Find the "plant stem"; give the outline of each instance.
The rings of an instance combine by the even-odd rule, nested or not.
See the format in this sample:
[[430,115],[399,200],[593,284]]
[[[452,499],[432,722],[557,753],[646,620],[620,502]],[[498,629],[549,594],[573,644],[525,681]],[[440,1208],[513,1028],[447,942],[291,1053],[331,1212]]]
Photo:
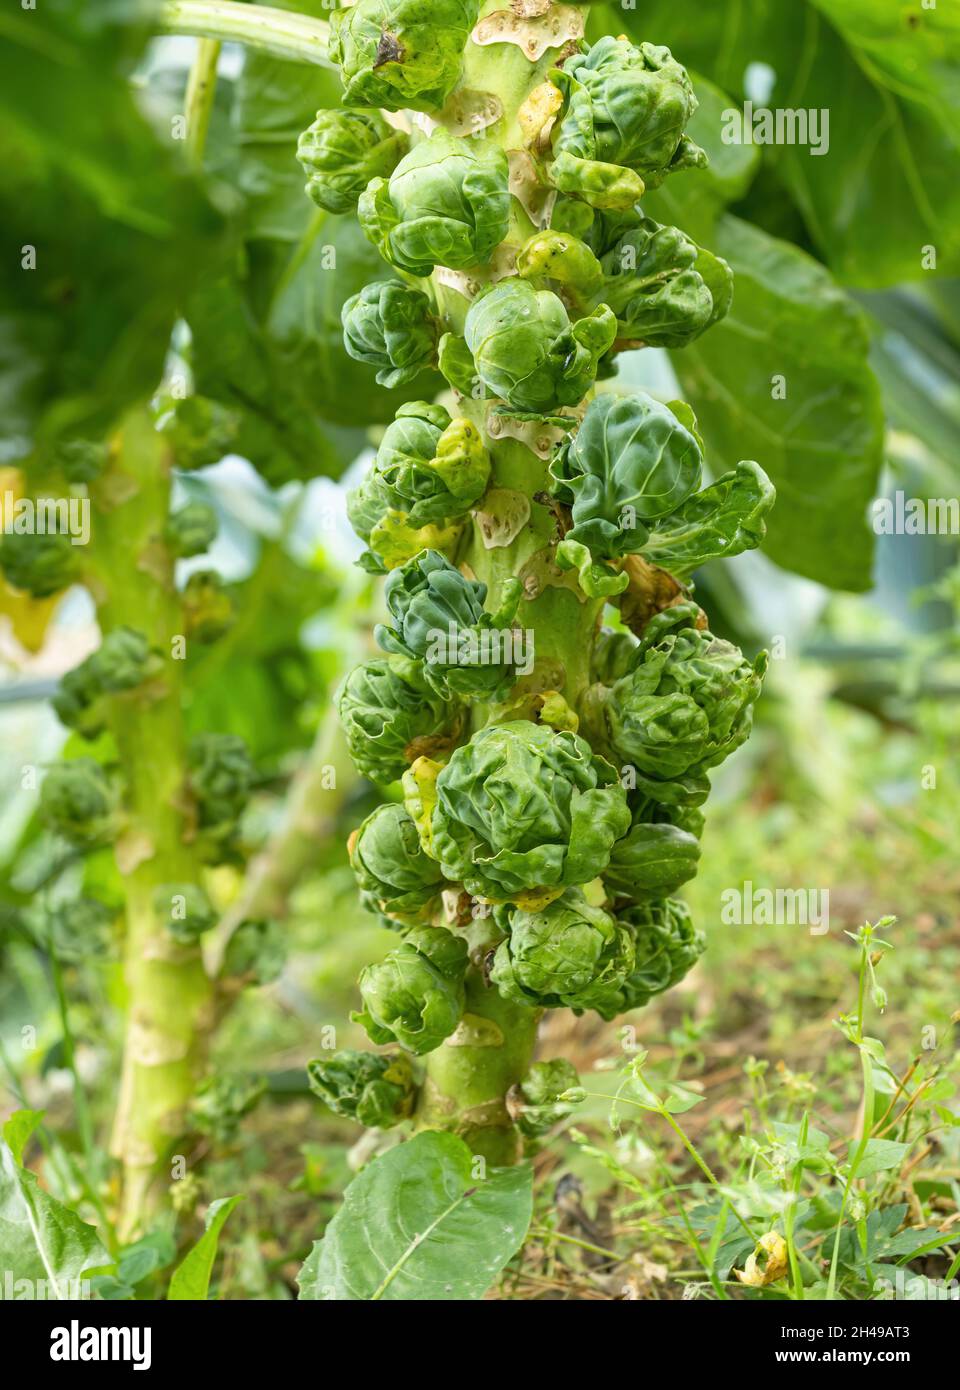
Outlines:
[[[521,578],[525,591],[518,618],[533,669],[519,680],[505,705],[474,704],[471,711],[471,731],[502,720],[538,717],[537,696],[556,690],[575,711],[590,682],[590,662],[603,601],[585,600],[573,579],[562,576],[552,561],[558,535],[555,515],[543,498],[550,484],[545,450],[538,449],[537,429],[531,429],[522,440],[504,435],[485,402],[463,398],[456,408],[481,430],[493,465],[487,501],[496,524],[509,515],[516,520],[498,532],[482,509],[475,515],[460,557],[462,568],[487,586],[487,608],[497,609],[506,579]],[[416,1117],[418,1126],[452,1129],[463,1136],[477,1153],[498,1164],[516,1162],[521,1150],[520,1136],[507,1113],[507,1092],[523,1078],[532,1060],[540,1011],[505,1001],[474,967],[468,972],[466,1015],[456,1033],[426,1059],[426,1076]],[[521,149],[522,140],[516,114],[529,93],[542,82],[557,54],[550,49],[532,63],[518,44],[478,45],[471,40],[465,48],[463,88],[489,97],[500,115],[483,132],[509,152]],[[449,286],[443,272],[435,272],[432,281],[436,302],[446,325],[461,330],[471,291]],[[516,215],[510,239],[527,236],[532,228],[525,214]],[[456,126],[455,102],[439,114],[440,123]],[[475,286],[490,278],[490,267],[478,267],[470,274]],[[484,16],[500,7],[486,0],[481,11]]]
[[615,1263],[623,1263],[628,1257],[606,1249],[590,1242],[556,1231],[541,1227],[531,1227],[528,1236],[544,1240],[545,1242],[554,1241],[565,1243],[575,1247],[604,1257]]
[[166,0],[162,8],[160,25],[168,33],[191,35],[214,40],[239,42],[288,60],[331,67],[327,52],[329,27],[327,22],[297,13],[264,6],[242,3],[237,0]]
[[863,1120],[861,1137],[857,1148],[850,1162],[848,1175],[845,1185],[835,1232],[826,1298],[829,1302],[836,1297],[836,1290],[840,1241],[844,1219],[858,1169],[871,1135],[874,1100],[873,1062],[862,1042],[862,1006],[860,1012],[861,1028],[857,1045],[859,1049],[863,1081]]
[[182,612],[174,581],[173,559],[161,536],[170,502],[170,468],[164,445],[145,409],[131,414],[120,429],[114,461],[99,496],[124,499],[98,508],[95,535],[99,619],[104,633],[123,624],[144,632],[165,660],[162,680],[112,700],[112,728],[125,787],[126,830],[117,845],[117,866],[125,879],[127,923],[124,968],[127,1020],[121,1081],[111,1149],[124,1165],[119,1234],[126,1239],[141,1229],[152,1207],[162,1166],[182,1127],[184,1112],[201,1072],[212,1016],[212,991],[198,947],[177,945],[157,919],[154,900],[159,887],[201,881],[202,869],[193,847],[186,842],[183,803],[186,740],[182,711],[181,663],[173,658],[173,639],[182,633]]
[[221,48],[220,41],[204,38],[198,42],[196,56],[190,72],[186,93],[187,154],[192,164],[198,169],[202,168],[205,145],[216,92],[217,69]]
[[466,980],[466,1011],[455,1033],[427,1057],[426,1077],[420,1092],[415,1128],[451,1130],[466,1141],[475,1152],[496,1167],[515,1163],[520,1155],[520,1137],[507,1110],[507,1093],[530,1069],[540,1011],[511,1003],[485,983],[479,971],[471,967]]

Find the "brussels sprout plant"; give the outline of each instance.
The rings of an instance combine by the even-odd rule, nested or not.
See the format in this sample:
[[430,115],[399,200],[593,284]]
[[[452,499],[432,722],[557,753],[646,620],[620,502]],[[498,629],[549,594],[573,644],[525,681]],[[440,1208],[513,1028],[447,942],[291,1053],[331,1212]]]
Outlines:
[[309,197],[326,209],[351,209],[395,276],[360,290],[342,311],[346,350],[394,387],[438,366],[449,388],[439,400],[411,400],[384,430],[372,468],[350,495],[347,514],[368,550],[361,564],[385,576],[386,619],[375,628],[382,656],[366,660],[343,682],[338,710],[359,771],[393,793],[352,835],[349,855],[364,902],[402,940],[385,958],[362,971],[358,1020],[387,1055],[347,1052],[312,1064],[311,1085],[334,1111],[377,1127],[452,1130],[493,1165],[510,1165],[564,1113],[576,1078],[564,1060],[532,1061],[543,1009],[594,1010],[607,1020],[644,1004],[684,976],[705,945],[676,894],[697,871],[709,772],[746,739],[765,667],[710,633],[691,581],[701,564],[758,546],[775,493],[760,465],[749,460],[712,475],[692,408],[612,384],[619,353],[645,346],[685,347],[727,315],[734,290],[726,262],[646,211],[645,194],[668,180],[695,179],[707,158],[686,129],[698,105],[686,68],[665,46],[611,37],[585,42],[585,5],[514,4],[507,24],[497,4],[361,0],[333,15],[329,51],[343,78],[343,109],[320,112],[299,143]]
[[[52,280],[18,273],[9,339],[21,397],[3,441],[19,493],[84,502],[94,518],[89,547],[58,531],[0,537],[0,570],[14,602],[42,606],[82,583],[95,605],[101,645],[60,679],[53,706],[71,741],[40,787],[36,820],[63,858],[78,865],[74,896],[51,910],[50,940],[73,952],[84,931],[92,954],[122,935],[125,1038],[111,1151],[118,1164],[117,1229],[126,1237],[145,1230],[181,1135],[230,1136],[263,1092],[263,1077],[207,1076],[211,1035],[238,990],[276,977],[281,947],[269,907],[284,895],[249,888],[246,810],[262,775],[242,736],[195,723],[191,673],[210,654],[229,709],[229,667],[247,630],[233,587],[202,560],[217,536],[200,473],[236,453],[272,485],[338,475],[371,444],[376,458],[346,501],[368,573],[383,576],[377,646],[340,684],[335,704],[357,771],[377,788],[347,845],[361,903],[394,934],[392,949],[362,970],[355,1021],[373,1047],[329,1054],[309,1065],[309,1086],[333,1111],[377,1130],[431,1131],[506,1178],[576,1100],[576,1073],[564,1058],[534,1059],[542,1013],[561,1007],[614,1019],[679,983],[706,945],[678,895],[697,870],[709,774],[747,739],[766,666],[712,633],[693,586],[699,566],[760,545],[775,492],[759,463],[708,458],[692,406],[620,386],[620,355],[650,346],[682,351],[724,319],[733,297],[727,262],[645,205],[648,191],[695,181],[707,158],[687,130],[698,103],[683,63],[655,39],[585,38],[589,5],[522,0],[359,0],[307,14],[226,0],[167,0],[153,8],[120,0],[87,24],[65,20],[66,4],[45,7],[52,33],[21,45],[27,86],[33,63],[85,82],[84,42],[99,46],[104,109],[126,111],[132,141],[49,187],[50,150],[12,79],[12,157],[38,207],[38,228],[12,219],[14,243],[56,269]],[[328,84],[282,139],[295,94],[274,72],[257,99],[281,107],[258,131],[230,128],[214,108],[219,42],[243,42],[255,53],[311,66]],[[126,87],[155,12],[164,30],[202,38],[188,90],[185,151],[163,148]],[[104,303],[111,317],[77,336],[74,309]],[[81,87],[53,107],[88,114],[101,90]],[[335,250],[337,294],[313,262]],[[61,212],[72,230],[47,258]],[[279,188],[266,168],[275,156],[288,163]],[[80,244],[97,274],[74,274]],[[193,389],[172,389],[173,357]]]

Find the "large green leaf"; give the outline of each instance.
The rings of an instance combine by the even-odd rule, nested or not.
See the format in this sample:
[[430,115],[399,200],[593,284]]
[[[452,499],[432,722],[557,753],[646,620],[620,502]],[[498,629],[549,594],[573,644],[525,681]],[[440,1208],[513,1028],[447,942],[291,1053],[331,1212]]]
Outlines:
[[425,1132],[384,1154],[362,1170],[347,1189],[343,1204],[303,1266],[300,1277],[300,1299],[344,1301],[459,1301],[480,1299],[523,1242],[532,1214],[532,1171],[528,1165],[494,1170],[485,1178],[474,1177],[475,1159],[463,1141],[449,1133]]
[[[727,470],[743,458],[758,460],[777,488],[777,502],[769,516],[764,551],[785,568],[837,589],[866,590],[870,585],[874,536],[867,523],[867,508],[874,495],[883,442],[883,418],[879,389],[868,364],[869,337],[862,312],[833,282],[825,269],[803,252],[728,214],[720,218],[712,246],[734,269],[736,290],[731,314],[688,349],[671,356],[686,395],[694,404],[714,473]],[[785,398],[774,387],[773,377],[783,378]]]
[[[35,1175],[23,1167],[21,1161],[24,1144],[40,1119],[39,1112],[16,1112],[4,1127],[4,1138],[0,1142],[0,1246],[4,1270],[15,1284],[22,1279],[32,1282],[34,1298],[75,1299],[78,1295],[76,1282],[91,1270],[109,1263],[109,1256],[102,1246],[95,1229],[85,1223],[72,1211],[41,1188]],[[36,1286],[43,1283],[43,1293]]]
[[[857,590],[869,588],[874,538],[865,520],[883,458],[883,420],[879,389],[869,365],[870,340],[863,314],[820,264],[793,245],[729,214],[717,216],[726,201],[740,196],[755,167],[756,151],[721,143],[719,113],[727,99],[699,77],[695,85],[701,103],[692,130],[709,155],[712,173],[680,173],[643,201],[646,211],[659,220],[679,225],[732,264],[736,281],[731,314],[690,346],[670,356],[697,416],[714,476],[749,458],[758,462],[777,487],[777,502],[767,519],[768,534],[762,549],[783,567],[832,587]],[[774,391],[773,376],[784,377],[786,398]]]
[[0,320],[0,450],[8,459],[22,457],[36,440],[71,431],[88,435],[103,432],[132,402],[151,394],[159,382],[177,307],[196,276],[202,274],[219,243],[220,221],[183,167],[175,141],[160,142],[138,110],[128,81],[130,67],[146,37],[141,24],[150,7],[133,0],[79,7],[71,0],[47,0],[35,8],[12,6],[0,20],[0,156],[5,170],[0,205],[6,248],[0,269],[3,308]]
[[765,104],[772,108],[829,110],[830,151],[814,157],[805,146],[765,146],[765,157],[774,163],[803,213],[820,255],[844,282],[863,287],[880,287],[928,275],[920,260],[924,245],[937,247],[939,273],[956,274],[960,263],[960,104],[956,99],[960,49],[960,13],[954,5],[927,6],[894,0],[717,0],[709,5],[680,5],[674,0],[647,0],[634,11],[603,5],[590,15],[594,33],[627,31],[632,37],[669,45],[681,62],[709,76],[740,103],[745,95],[745,76],[750,63],[765,63],[775,72],[775,85]]
[[[343,302],[367,284],[394,274],[363,235],[354,217],[335,218],[318,210],[305,193],[303,172],[296,158],[297,140],[320,108],[338,104],[340,79],[324,69],[294,64],[249,50],[233,94],[231,124],[218,128],[207,155],[210,173],[242,195],[234,221],[239,250],[220,278],[203,286],[187,312],[193,338],[192,362],[197,391],[240,410],[243,420],[238,447],[270,481],[337,473],[356,456],[363,441],[360,429],[391,420],[400,404],[414,395],[435,392],[440,378],[426,377],[405,391],[388,392],[376,384],[374,369],[351,359],[344,351],[341,318]],[[322,0],[286,7],[326,14]]]

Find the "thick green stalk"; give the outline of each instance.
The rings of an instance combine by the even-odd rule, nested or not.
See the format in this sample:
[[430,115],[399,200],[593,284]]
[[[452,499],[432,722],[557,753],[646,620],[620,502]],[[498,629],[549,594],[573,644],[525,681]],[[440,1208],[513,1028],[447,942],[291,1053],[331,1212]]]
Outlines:
[[453,1129],[477,1154],[496,1167],[512,1164],[520,1158],[520,1139],[507,1108],[508,1093],[525,1075],[532,1062],[540,1011],[506,1001],[494,987],[488,986],[477,969],[471,967],[466,980],[466,1012],[454,1035],[428,1056],[426,1076],[420,1094],[416,1122],[419,1129]]
[[[542,430],[532,426],[519,438],[504,436],[484,402],[463,400],[457,408],[480,428],[493,463],[490,490],[473,520],[469,538],[460,558],[465,571],[488,585],[487,607],[498,607],[504,581],[519,576],[525,589],[517,621],[531,644],[532,670],[517,683],[506,706],[474,705],[471,711],[472,729],[507,718],[537,718],[536,696],[556,690],[575,711],[589,683],[590,660],[603,603],[585,598],[572,576],[562,574],[555,565],[556,518],[545,494],[550,482]],[[520,1155],[520,1139],[507,1111],[507,1093],[523,1078],[532,1062],[540,1011],[505,1001],[475,967],[468,972],[466,1016],[455,1034],[428,1056],[417,1116],[418,1126],[451,1129],[461,1134],[478,1154],[495,1163],[514,1163]],[[463,87],[493,97],[503,115],[484,132],[510,152],[520,149],[518,111],[530,92],[544,80],[557,53],[551,50],[532,62],[518,44],[479,45],[470,40],[465,56]],[[450,326],[460,330],[468,303],[466,285],[461,290],[441,271],[433,276],[436,298]],[[482,16],[503,8],[490,2],[482,7]],[[483,267],[469,278],[480,284],[487,276]],[[517,204],[521,223],[528,221]]]
[[124,1238],[140,1229],[156,1198],[164,1164],[182,1127],[183,1115],[201,1073],[213,1008],[212,989],[198,947],[177,945],[158,920],[153,898],[164,885],[201,881],[201,866],[187,838],[184,814],[185,735],[182,711],[181,661],[175,659],[174,642],[183,633],[182,611],[174,584],[173,559],[161,536],[170,501],[170,468],[164,445],[146,411],[130,415],[120,431],[117,454],[99,491],[94,536],[98,577],[98,612],[104,634],[123,624],[144,632],[164,659],[162,676],[134,693],[112,697],[112,725],[125,794],[126,823],[115,854],[125,882],[127,915],[124,972],[127,1017],[121,1082],[111,1149],[123,1164],[120,1230]]
[[[474,520],[465,565],[490,588],[489,605],[496,606],[504,579],[528,572],[530,598],[521,604],[519,620],[533,644],[533,671],[511,692],[510,702],[556,689],[574,710],[589,682],[589,663],[602,603],[584,600],[552,571],[549,548],[554,523],[549,509],[532,500],[543,484],[543,466],[535,454],[515,441],[486,440],[493,459],[493,487],[509,486],[528,502],[532,516],[509,545],[486,547],[482,514]],[[506,1001],[472,969],[467,980],[467,1014],[456,1033],[426,1058],[426,1075],[417,1118],[419,1127],[452,1128],[462,1135],[477,1153],[496,1163],[514,1162],[519,1155],[519,1139],[506,1110],[506,1093],[525,1076],[533,1057],[539,1011]],[[473,706],[472,727],[510,715],[501,707]],[[531,717],[532,711],[523,711],[517,717]]]

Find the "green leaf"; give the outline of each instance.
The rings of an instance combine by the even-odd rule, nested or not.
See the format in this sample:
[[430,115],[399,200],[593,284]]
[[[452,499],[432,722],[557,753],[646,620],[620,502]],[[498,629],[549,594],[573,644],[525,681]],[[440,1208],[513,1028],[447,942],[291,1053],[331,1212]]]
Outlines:
[[[244,235],[251,240],[297,242],[313,208],[304,188],[305,176],[296,156],[299,135],[313,122],[318,110],[339,106],[341,85],[336,72],[312,65],[293,63],[253,49],[246,49],[233,112],[233,145],[217,166],[217,173],[239,189],[245,200]],[[330,6],[325,0],[283,0],[273,6],[327,19]]]
[[762,147],[764,158],[790,190],[822,257],[846,283],[872,288],[923,277],[922,247],[937,247],[939,274],[956,274],[960,259],[960,180],[956,177],[960,144],[960,109],[952,94],[960,51],[960,20],[954,6],[903,5],[890,0],[731,0],[706,6],[683,6],[672,0],[649,0],[640,12],[604,11],[591,19],[600,29],[611,23],[637,40],[651,38],[672,48],[678,58],[732,93],[731,106],[742,106],[745,73],[751,63],[767,63],[776,75],[773,90],[764,104],[771,109],[829,110],[829,152],[813,156],[808,145],[786,144]]
[[755,462],[743,461],[732,471],[686,501],[670,516],[651,526],[650,534],[640,553],[649,561],[679,578],[686,577],[710,559],[731,557],[760,544],[766,529],[766,520],[776,501],[774,489],[763,470]]
[[160,1269],[172,1262],[176,1254],[176,1245],[172,1235],[166,1229],[152,1232],[124,1249],[117,1265],[117,1280],[130,1287],[136,1285]]
[[[344,349],[340,313],[345,301],[367,284],[393,275],[362,233],[354,217],[337,218],[318,210],[304,191],[304,175],[296,156],[299,136],[320,109],[338,105],[341,84],[335,74],[249,50],[234,92],[231,125],[218,127],[208,149],[208,171],[241,197],[232,224],[238,246],[224,273],[206,279],[189,303],[186,315],[192,334],[191,362],[196,392],[238,411],[241,422],[236,448],[272,483],[324,474],[336,476],[360,453],[366,425],[391,421],[398,406],[413,395],[430,396],[439,388],[440,377],[426,375],[406,391],[387,391],[376,384],[374,369],[351,359]],[[281,5],[325,17],[329,10],[321,0]]]
[[801,1143],[801,1125],[772,1122],[771,1127],[772,1131],[791,1163],[801,1162],[804,1166],[819,1172],[830,1165],[830,1139],[826,1133],[812,1126],[808,1126],[805,1143]]
[[[766,553],[783,567],[834,588],[862,591],[870,587],[874,538],[866,519],[882,460],[883,420],[879,390],[868,364],[869,340],[863,315],[816,262],[795,247],[727,214],[720,219],[712,247],[732,265],[736,288],[731,314],[697,342],[671,358],[686,392],[695,403],[708,461],[716,474],[730,469],[743,458],[757,459],[775,486],[778,500],[767,520]],[[786,399],[775,399],[773,375],[784,377]]]
[[306,1300],[363,1301],[460,1301],[480,1299],[522,1243],[532,1215],[532,1171],[528,1165],[492,1170],[486,1178],[473,1177],[474,1157],[464,1142],[452,1134],[428,1131],[385,1153],[363,1169],[347,1189],[342,1206],[307,1259],[300,1274],[300,1298]]
[[234,1209],[243,1198],[242,1193],[231,1197],[217,1200],[211,1203],[206,1214],[205,1233],[188,1253],[171,1277],[167,1295],[168,1301],[207,1301],[211,1275],[218,1248],[219,1237],[225,1223]]
[[664,1111],[675,1114],[684,1113],[705,1100],[705,1095],[675,1083],[668,1083],[665,1088]]
[[[899,1168],[910,1149],[910,1144],[880,1139],[870,1139],[867,1143],[856,1169],[856,1178],[864,1178],[881,1172]],[[858,1141],[852,1141],[849,1147],[848,1162],[851,1162],[859,1146]]]
[[22,1167],[20,1160],[23,1145],[37,1122],[30,1118],[38,1112],[16,1112],[4,1128],[5,1141],[0,1143],[0,1243],[4,1269],[13,1281],[28,1280],[33,1285],[32,1298],[43,1297],[36,1287],[43,1282],[47,1298],[77,1299],[80,1295],[77,1285],[86,1272],[109,1264],[109,1257],[93,1227],[86,1224],[71,1210],[42,1189],[35,1175]]
[[[755,169],[756,147],[723,144],[721,113],[730,100],[702,81],[697,88],[702,104],[691,132],[710,157],[711,177],[697,173],[670,180],[643,201],[645,212],[659,220],[681,226],[705,246],[728,261],[734,272],[734,299],[729,315],[693,344],[670,355],[672,363],[696,410],[709,465],[715,477],[745,460],[755,459],[776,487],[777,500],[768,517],[764,551],[781,566],[836,589],[868,589],[875,538],[866,521],[883,458],[883,420],[879,388],[869,365],[870,339],[864,315],[817,262],[789,242],[776,239],[758,227],[721,211],[725,203],[742,195]],[[775,399],[773,376],[785,377],[786,399]]]
[[15,1161],[18,1165],[22,1164],[24,1149],[41,1122],[45,1112],[27,1109],[16,1110],[3,1126],[3,1137],[13,1153]]
[[9,458],[23,457],[37,440],[71,432],[94,437],[110,426],[129,405],[152,394],[159,383],[178,306],[220,245],[221,223],[186,170],[174,142],[158,140],[138,108],[128,74],[147,38],[143,6],[134,0],[117,0],[92,12],[67,0],[47,0],[37,8],[10,7],[0,21],[0,154],[6,174],[0,204],[7,248],[0,265],[3,316],[0,320],[0,445]]

